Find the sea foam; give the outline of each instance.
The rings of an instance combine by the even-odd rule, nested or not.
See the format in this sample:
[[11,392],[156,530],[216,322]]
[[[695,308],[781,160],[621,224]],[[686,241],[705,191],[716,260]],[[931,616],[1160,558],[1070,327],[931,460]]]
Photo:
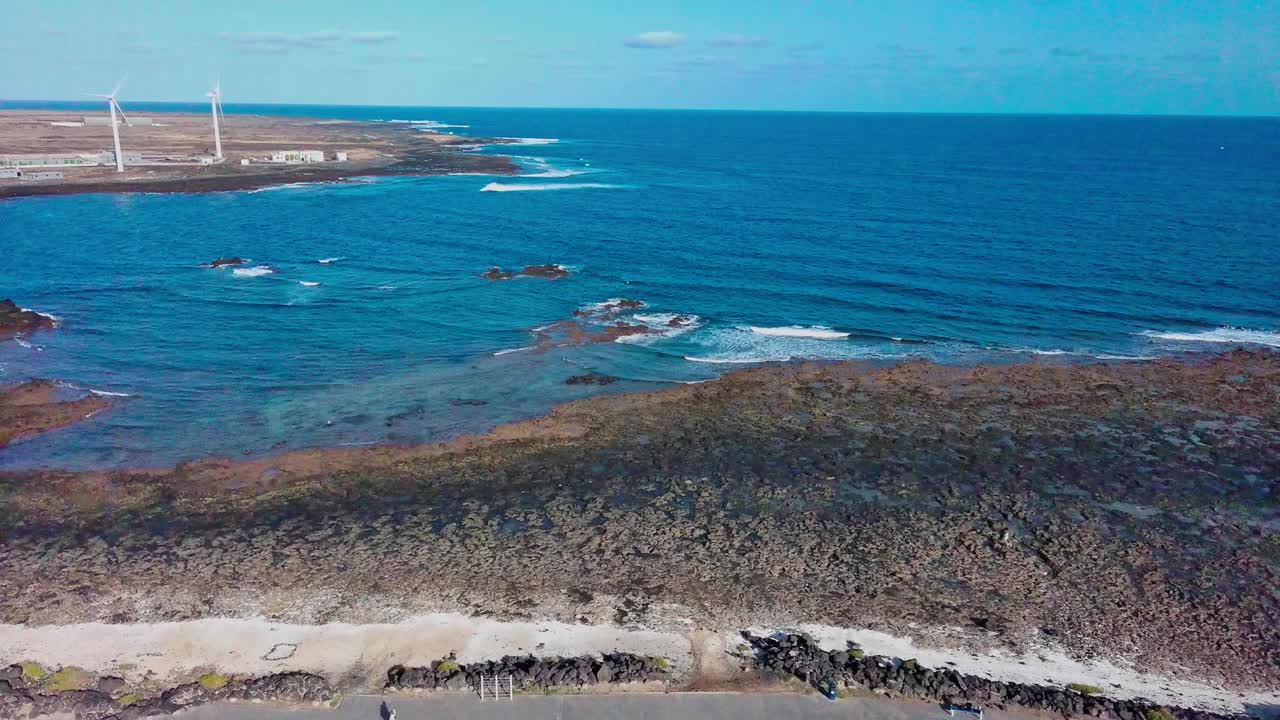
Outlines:
[[616,189],[624,186],[600,183],[570,183],[556,184],[544,183],[516,184],[493,182],[481,188],[481,192],[508,192],[531,191],[548,191],[582,189]]
[[316,287],[320,285],[320,282],[310,281],[298,281],[299,284],[305,287]]
[[273,268],[264,265],[247,268],[237,268],[233,270],[233,275],[241,277],[255,277],[272,274],[275,272]]
[[1140,334],[1154,339],[1177,342],[1220,343],[1262,345],[1272,347],[1280,347],[1280,332],[1231,327],[1221,327],[1212,330],[1197,332],[1167,332],[1145,331]]
[[753,333],[766,336],[807,338],[831,340],[848,338],[849,333],[837,331],[825,326],[813,326],[809,327],[799,326],[777,327],[764,327],[750,326],[749,330]]

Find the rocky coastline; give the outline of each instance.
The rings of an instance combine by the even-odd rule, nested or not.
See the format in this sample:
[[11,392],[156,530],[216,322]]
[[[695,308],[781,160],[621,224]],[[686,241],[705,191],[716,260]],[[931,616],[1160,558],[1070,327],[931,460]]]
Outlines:
[[115,623],[258,616],[293,622],[384,622],[442,607],[497,618],[547,617],[566,622],[641,627],[782,627],[808,623],[867,628],[979,650],[1032,651],[1048,643],[1075,658],[1120,658],[1139,670],[1242,690],[1280,687],[1276,556],[1280,553],[1275,478],[1280,477],[1280,354],[1237,351],[1221,355],[1136,363],[946,367],[918,361],[883,368],[850,363],[799,363],[744,370],[715,381],[656,392],[597,397],[564,405],[548,416],[442,445],[303,452],[246,462],[206,460],[166,470],[84,473],[45,471],[0,474],[0,623],[40,624],[97,621]]
[[905,660],[883,656],[866,656],[860,649],[825,650],[804,634],[782,633],[777,637],[758,636],[744,630],[743,638],[749,645],[754,668],[785,677],[794,677],[833,697],[866,692],[889,697],[930,701],[948,707],[995,708],[999,709],[1022,708],[1048,712],[1065,717],[1083,716],[1120,720],[1237,720],[1249,716],[1223,714],[1176,707],[1168,707],[1142,700],[1116,700],[1105,697],[1101,688],[1082,686],[1063,688],[998,681],[961,673],[953,669],[929,669],[912,659]]
[[27,335],[38,330],[46,330],[56,327],[56,323],[53,317],[20,307],[10,299],[2,299],[0,303],[0,341],[7,340],[18,336]]
[[74,399],[59,398],[59,386],[47,380],[36,379],[22,383],[0,386],[0,448],[30,436],[74,424],[109,407],[111,403],[108,399],[91,393],[85,393]]

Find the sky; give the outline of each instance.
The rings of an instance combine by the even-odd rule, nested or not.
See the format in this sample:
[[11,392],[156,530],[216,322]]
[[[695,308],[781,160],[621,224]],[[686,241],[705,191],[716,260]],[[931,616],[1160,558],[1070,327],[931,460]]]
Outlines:
[[225,102],[376,105],[738,109],[894,112],[1280,115],[1280,0],[972,0],[740,0],[473,0],[454,2],[372,0],[0,0],[0,99],[67,100],[109,90],[127,74],[120,101],[199,101],[220,76]]

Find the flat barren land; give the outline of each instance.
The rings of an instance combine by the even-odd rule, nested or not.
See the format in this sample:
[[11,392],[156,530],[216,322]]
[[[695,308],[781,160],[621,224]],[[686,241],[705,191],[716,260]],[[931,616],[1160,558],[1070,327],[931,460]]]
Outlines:
[[[149,113],[142,110],[133,114],[148,117],[156,124],[119,127],[123,152],[142,152],[147,164],[126,166],[126,173],[116,173],[114,166],[39,168],[65,172],[64,179],[47,181],[0,178],[0,197],[97,192],[202,192],[247,189],[282,183],[333,181],[358,176],[463,172],[509,173],[516,169],[504,157],[462,153],[461,148],[509,141],[502,139],[481,139],[420,131],[407,124],[238,115],[225,116],[220,127],[225,161],[214,165],[196,165],[190,157],[213,154],[214,144],[210,114]],[[113,148],[110,126],[64,127],[52,122],[80,122],[88,112],[0,110],[0,154],[98,153]],[[289,165],[254,162],[247,166],[239,164],[242,158],[265,158],[274,150],[317,150],[348,153],[348,161]]]
[[292,623],[384,623],[441,610],[509,620],[535,619],[653,629],[823,625],[867,628],[980,650],[1052,647],[1079,659],[1121,659],[1138,670],[1246,689],[1279,687],[1280,559],[1280,354],[1239,351],[1215,357],[1092,365],[1033,364],[960,368],[913,362],[880,369],[852,364],[791,364],[741,371],[715,381],[652,393],[601,397],[564,405],[547,417],[444,445],[302,452],[249,462],[210,459],[165,470],[77,474],[50,471],[0,474],[0,623],[148,622],[210,618],[266,618]]

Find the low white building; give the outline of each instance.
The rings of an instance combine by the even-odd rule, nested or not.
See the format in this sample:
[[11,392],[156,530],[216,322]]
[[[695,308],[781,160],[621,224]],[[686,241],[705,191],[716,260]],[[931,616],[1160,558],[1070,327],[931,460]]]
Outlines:
[[324,161],[324,152],[317,150],[285,150],[283,151],[273,151],[270,157],[270,161],[274,163],[315,163]]
[[197,160],[200,165],[210,165],[214,164],[215,158],[210,155],[204,155],[200,156],[197,156]]
[[0,166],[7,167],[55,167],[97,165],[100,161],[98,155],[61,153],[53,154],[8,154],[0,155]]
[[339,151],[335,153],[335,160],[338,162],[344,162],[348,161],[348,153],[346,152]]
[[12,167],[0,167],[0,178],[15,178],[19,176],[18,168]]
[[24,171],[21,175],[22,178],[28,180],[60,180],[64,178],[64,173],[60,171]]

